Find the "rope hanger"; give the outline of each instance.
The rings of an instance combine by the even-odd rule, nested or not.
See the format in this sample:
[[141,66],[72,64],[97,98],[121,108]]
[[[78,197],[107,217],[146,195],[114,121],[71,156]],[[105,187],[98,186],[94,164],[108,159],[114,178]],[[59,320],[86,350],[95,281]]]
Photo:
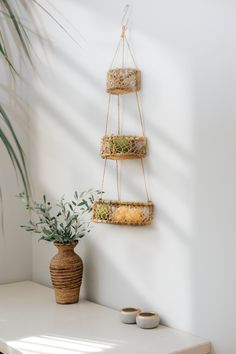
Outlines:
[[[125,68],[125,49],[127,48],[134,65],[135,69],[139,70],[138,69],[137,65],[128,40],[126,34],[128,27],[130,6],[128,3],[124,8],[121,23],[121,31],[120,38],[118,43],[110,66],[110,70],[113,69],[116,60],[121,50],[121,68]],[[140,122],[142,134],[144,137],[144,122],[142,110],[141,105],[141,101],[138,93],[136,90],[135,96],[138,114]],[[120,184],[121,174],[121,170],[120,161],[116,160],[116,184],[118,200],[121,201],[121,188]],[[120,93],[117,96],[117,135],[121,135],[121,102]],[[105,136],[109,135],[108,134],[108,128],[110,116],[110,111],[112,100],[111,93],[109,93],[107,110],[106,117],[105,132]],[[145,190],[147,201],[150,201],[145,173],[143,158],[140,158],[141,165],[141,169],[143,176]],[[104,187],[105,178],[107,163],[107,158],[105,158],[103,172],[102,176],[101,193],[101,200]]]

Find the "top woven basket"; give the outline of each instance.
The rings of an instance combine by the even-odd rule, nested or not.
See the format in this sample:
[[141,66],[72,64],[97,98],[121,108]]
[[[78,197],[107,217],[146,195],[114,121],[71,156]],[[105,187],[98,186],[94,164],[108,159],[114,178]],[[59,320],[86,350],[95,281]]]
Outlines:
[[139,70],[132,68],[116,68],[114,69],[110,69],[107,74],[107,92],[114,95],[124,94],[132,92],[136,92],[140,90],[141,86],[141,73]]

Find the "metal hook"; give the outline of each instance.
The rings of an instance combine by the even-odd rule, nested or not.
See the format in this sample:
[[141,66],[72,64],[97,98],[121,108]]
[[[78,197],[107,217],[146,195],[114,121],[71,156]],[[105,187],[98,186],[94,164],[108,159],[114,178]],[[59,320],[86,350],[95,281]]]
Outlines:
[[130,9],[130,5],[128,4],[126,4],[123,11],[124,14],[122,18],[121,23],[122,27],[127,27],[128,21],[129,20],[128,13]]

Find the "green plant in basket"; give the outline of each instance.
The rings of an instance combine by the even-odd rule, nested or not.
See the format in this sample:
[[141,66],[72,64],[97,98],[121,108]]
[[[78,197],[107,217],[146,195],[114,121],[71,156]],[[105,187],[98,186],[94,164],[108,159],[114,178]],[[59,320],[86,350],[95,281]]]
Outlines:
[[97,204],[96,209],[96,218],[100,220],[108,220],[110,216],[110,211],[108,205],[104,204]]
[[110,142],[110,149],[116,153],[128,153],[130,149],[130,147],[128,139],[126,137],[118,136],[117,137],[113,137],[111,141]]
[[82,193],[79,195],[76,191],[74,194],[74,198],[69,201],[65,201],[64,195],[54,206],[47,199],[44,194],[42,202],[30,201],[27,200],[25,193],[21,193],[17,196],[24,202],[26,209],[30,211],[31,217],[27,225],[21,225],[27,231],[42,235],[39,240],[43,240],[51,242],[55,242],[63,244],[70,244],[85,236],[91,230],[90,223],[90,217],[88,220],[88,217],[92,210],[92,206],[96,197],[102,193],[97,190],[93,191],[91,189]]

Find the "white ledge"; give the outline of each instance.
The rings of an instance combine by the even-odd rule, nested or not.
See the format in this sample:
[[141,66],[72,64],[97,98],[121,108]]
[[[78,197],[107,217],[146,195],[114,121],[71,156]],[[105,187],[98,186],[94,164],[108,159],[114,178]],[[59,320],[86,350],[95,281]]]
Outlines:
[[163,326],[150,330],[143,330],[134,325],[124,325],[119,320],[119,312],[91,302],[83,300],[78,304],[70,305],[59,305],[55,303],[53,290],[32,282],[21,282],[0,286],[0,352],[7,354],[87,354],[91,353],[114,354],[210,354],[210,342],[187,333]]

